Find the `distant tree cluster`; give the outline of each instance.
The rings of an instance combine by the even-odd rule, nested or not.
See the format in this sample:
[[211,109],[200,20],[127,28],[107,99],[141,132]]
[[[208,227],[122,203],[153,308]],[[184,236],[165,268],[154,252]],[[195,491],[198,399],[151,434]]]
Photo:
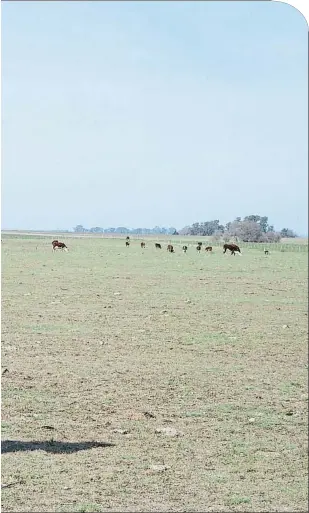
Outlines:
[[218,219],[209,221],[193,223],[191,226],[186,226],[178,231],[173,227],[168,228],[156,226],[152,229],[146,228],[137,228],[131,229],[124,227],[111,228],[93,227],[89,229],[83,227],[83,225],[78,225],[74,228],[74,232],[79,233],[105,233],[147,235],[155,234],[168,235],[212,236],[214,240],[221,240],[225,241],[233,240],[245,242],[257,242],[266,243],[279,242],[282,237],[297,237],[296,233],[292,230],[284,227],[280,232],[275,231],[274,226],[269,224],[267,216],[250,215],[243,218],[237,217],[233,222],[228,222],[224,227]]
[[287,228],[283,228],[280,233],[282,238],[293,238],[297,237],[297,234],[292,230]]
[[224,231],[224,226],[220,224],[219,220],[211,220],[213,221],[209,221],[198,223],[199,222],[194,223],[190,226],[185,227],[181,230],[178,232],[182,235],[194,235],[209,236],[213,235],[217,232],[223,233]]
[[296,237],[296,234],[292,230],[284,228],[279,232],[275,231],[274,226],[269,224],[267,216],[251,215],[242,218],[238,217],[233,221],[228,223],[224,226],[217,220],[200,223],[195,223],[182,229],[179,233],[185,235],[196,235],[201,236],[208,235],[212,235],[215,240],[222,240],[227,241],[233,239],[245,242],[257,242],[266,243],[279,242],[282,237]]
[[227,224],[225,236],[237,238],[235,239],[245,242],[269,242],[267,243],[275,242],[279,242],[281,238],[280,233],[276,232],[273,226],[268,224],[268,219],[266,216],[262,217],[255,215],[246,216],[242,221],[239,217],[233,222]]
[[175,235],[179,235],[175,227],[168,227],[170,228],[156,226],[152,229],[146,228],[138,228],[130,229],[126,227],[119,227],[115,228],[113,227],[107,228],[97,227],[93,227],[89,229],[84,227],[83,225],[78,225],[72,229],[77,233],[105,233],[126,234],[130,234],[147,235],[154,234]]

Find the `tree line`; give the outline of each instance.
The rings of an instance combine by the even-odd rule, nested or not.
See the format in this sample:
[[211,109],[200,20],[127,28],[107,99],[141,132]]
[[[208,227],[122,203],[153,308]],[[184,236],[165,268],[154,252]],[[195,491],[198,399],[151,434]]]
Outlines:
[[126,227],[116,227],[118,228],[113,227],[107,228],[97,227],[93,227],[89,229],[86,228],[82,225],[78,225],[73,229],[75,233],[106,233],[127,234],[148,235],[153,234],[174,235],[178,235],[176,228],[172,227],[167,228],[165,227],[161,227],[157,226],[153,228],[136,228],[130,229]]
[[78,224],[74,229],[74,233],[105,233],[147,235],[155,234],[168,235],[212,236],[214,240],[221,240],[226,241],[233,240],[237,240],[245,242],[279,242],[282,237],[294,238],[298,235],[292,230],[288,228],[282,228],[281,231],[276,231],[273,225],[269,224],[268,216],[250,215],[243,218],[239,217],[225,225],[221,224],[219,220],[214,220],[202,222],[196,222],[189,226],[186,226],[179,230],[174,227],[162,227],[156,226],[153,228],[136,228],[130,229],[126,227],[109,228],[95,227],[88,229]]

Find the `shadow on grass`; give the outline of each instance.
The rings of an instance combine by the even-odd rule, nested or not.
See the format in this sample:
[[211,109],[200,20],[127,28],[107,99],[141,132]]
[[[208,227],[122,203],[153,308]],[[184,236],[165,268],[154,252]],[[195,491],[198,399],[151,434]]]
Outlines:
[[1,442],[1,453],[3,454],[12,452],[29,451],[33,451],[40,450],[55,454],[60,453],[65,453],[69,454],[80,451],[84,450],[88,450],[93,448],[104,447],[110,447],[116,445],[108,442],[97,442],[93,441],[81,442],[62,442],[50,440],[51,441],[25,441],[5,440]]

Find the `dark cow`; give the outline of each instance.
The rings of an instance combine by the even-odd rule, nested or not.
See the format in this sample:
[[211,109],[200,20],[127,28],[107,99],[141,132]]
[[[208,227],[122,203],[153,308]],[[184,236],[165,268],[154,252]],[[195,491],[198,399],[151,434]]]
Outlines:
[[269,255],[269,250],[265,249],[264,248],[264,253],[265,255]]
[[202,246],[203,243],[201,242],[196,243],[200,246]]
[[59,249],[63,250],[68,251],[68,250],[67,246],[62,242],[57,241],[59,240],[54,240],[53,242],[52,240],[53,251],[57,250],[55,249]]
[[145,248],[145,242],[141,242],[141,248]]
[[174,253],[174,249],[172,245],[170,243],[167,247],[167,251],[170,251],[168,252]]
[[199,253],[201,250],[201,246],[199,243],[196,248],[196,249]]
[[184,245],[182,248],[184,253],[186,253],[186,252],[188,248],[188,247]]
[[205,248],[205,251],[208,252],[212,252],[212,249],[214,249],[210,246],[209,246]]
[[157,243],[155,243],[155,248],[160,249],[161,249],[161,244]]
[[130,245],[130,244],[129,240],[126,240],[126,247],[129,247]]
[[130,238],[128,235],[126,238],[127,241],[131,239]]
[[227,249],[228,250],[232,253],[230,254],[235,256],[235,252],[238,252],[241,256],[241,253],[240,249],[238,245],[231,243],[233,244],[224,244],[223,249],[224,249],[223,253],[226,253]]

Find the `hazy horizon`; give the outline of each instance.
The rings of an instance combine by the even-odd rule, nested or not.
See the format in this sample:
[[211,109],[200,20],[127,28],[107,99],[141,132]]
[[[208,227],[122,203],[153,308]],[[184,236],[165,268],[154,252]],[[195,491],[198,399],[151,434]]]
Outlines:
[[30,2],[2,2],[2,230],[71,230],[75,225],[129,228],[163,226],[175,226],[178,230],[195,222],[219,219],[222,224],[250,214],[266,215],[277,230],[287,227],[304,236],[308,234],[308,29],[303,16],[290,5],[275,2]]
[[[2,232],[10,232],[49,233],[63,232],[64,233],[78,233],[78,236],[82,234],[79,232],[75,232],[74,227],[70,229],[46,229],[42,228],[32,229],[2,228]],[[123,236],[127,233],[115,232],[92,232],[88,231],[83,234],[95,235],[99,236],[106,235],[116,235]],[[180,237],[202,237],[211,238],[214,236],[205,236],[200,234],[198,235],[179,234]],[[308,238],[308,233],[297,233],[295,238],[292,240],[299,239],[303,239]],[[155,235],[155,233],[135,233],[136,236],[145,237]],[[137,229],[141,227],[130,227],[121,225],[122,228],[126,228],[130,230]],[[169,233],[162,233],[158,235],[160,235],[169,237],[174,235]],[[168,228],[170,225],[166,225],[159,228]],[[152,229],[155,227],[142,227],[148,229]],[[83,227],[90,231],[90,227]],[[178,227],[174,227],[178,230],[182,229]],[[118,227],[109,227],[112,228],[120,228]],[[283,236],[282,239],[288,238]],[[101,228],[109,229],[105,227]],[[128,233],[131,234],[131,232]]]

